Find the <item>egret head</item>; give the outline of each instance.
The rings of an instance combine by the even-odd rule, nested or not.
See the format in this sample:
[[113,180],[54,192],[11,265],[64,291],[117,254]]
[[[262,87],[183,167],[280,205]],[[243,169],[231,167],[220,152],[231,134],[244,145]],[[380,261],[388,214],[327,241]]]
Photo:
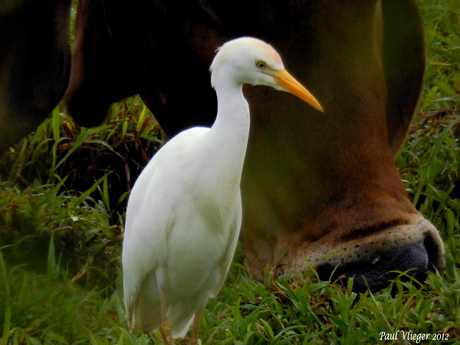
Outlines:
[[[232,75],[234,82],[241,84],[262,85],[269,86],[277,90],[292,93],[321,112],[323,111],[321,106],[311,93],[288,73],[285,69],[280,56],[274,48],[261,40],[249,37],[242,37],[226,42],[223,46],[219,48],[210,68],[212,74],[211,83],[215,88],[220,70],[227,70],[226,76]],[[231,80],[225,80],[227,83]]]

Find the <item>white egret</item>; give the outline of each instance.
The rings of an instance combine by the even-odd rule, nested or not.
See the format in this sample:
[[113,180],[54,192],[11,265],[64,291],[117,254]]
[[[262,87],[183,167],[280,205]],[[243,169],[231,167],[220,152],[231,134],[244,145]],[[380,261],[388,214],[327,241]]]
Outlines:
[[245,37],[227,42],[219,49],[210,68],[212,85],[216,91],[218,102],[218,110],[215,122],[211,128],[195,127],[182,132],[168,142],[152,159],[137,180],[130,196],[127,211],[122,257],[124,280],[124,300],[129,326],[151,332],[159,328],[166,344],[173,344],[173,338],[183,338],[194,319],[190,343],[197,344],[201,311],[210,297],[216,295],[223,284],[233,257],[241,225],[242,213],[240,183],[249,132],[249,108],[242,91],[243,84],[264,85],[292,93],[322,112],[321,106],[311,94],[284,69],[280,56],[272,47],[257,39]]

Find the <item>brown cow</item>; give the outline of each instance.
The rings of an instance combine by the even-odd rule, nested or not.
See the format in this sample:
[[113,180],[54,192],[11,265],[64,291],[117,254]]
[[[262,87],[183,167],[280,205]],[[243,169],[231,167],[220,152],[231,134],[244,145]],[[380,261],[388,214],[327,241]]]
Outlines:
[[[312,263],[326,279],[337,265],[336,275],[363,276],[373,290],[387,285],[390,270],[413,270],[420,278],[427,269],[444,267],[443,245],[436,229],[416,211],[408,199],[393,160],[403,140],[420,94],[424,69],[423,28],[415,0],[307,0],[303,1],[247,0],[118,1],[80,0],[70,83],[66,95],[70,111],[81,124],[88,126],[102,123],[109,103],[139,92],[167,133],[172,135],[191,125],[211,125],[216,111],[215,96],[210,86],[208,68],[216,48],[230,38],[247,35],[262,38],[281,52],[286,66],[296,78],[309,87],[324,107],[326,114],[319,117],[312,109],[287,95],[262,88],[246,88],[245,93],[251,105],[252,120],[250,139],[243,177],[244,218],[242,236],[246,267],[253,277],[260,279],[265,266],[302,271]],[[366,287],[362,278],[355,280],[358,291]]]

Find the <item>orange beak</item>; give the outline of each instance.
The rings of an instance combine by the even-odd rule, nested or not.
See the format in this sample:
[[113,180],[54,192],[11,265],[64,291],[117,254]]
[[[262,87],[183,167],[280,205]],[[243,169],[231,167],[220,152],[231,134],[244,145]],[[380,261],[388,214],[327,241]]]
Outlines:
[[282,87],[287,91],[293,94],[304,101],[310,105],[314,108],[321,112],[324,112],[323,108],[313,95],[299,82],[293,77],[284,69],[269,74],[275,79],[275,80],[278,85]]

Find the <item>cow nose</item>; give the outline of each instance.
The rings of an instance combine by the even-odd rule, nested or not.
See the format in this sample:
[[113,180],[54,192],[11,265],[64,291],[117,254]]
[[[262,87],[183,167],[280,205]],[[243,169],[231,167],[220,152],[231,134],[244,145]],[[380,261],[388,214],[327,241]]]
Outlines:
[[415,279],[422,284],[426,277],[426,272],[444,268],[445,266],[443,246],[437,230],[430,222],[419,215],[411,224],[392,227],[382,233],[362,239],[361,244],[349,243],[337,257],[319,265],[316,269],[321,280],[347,280],[350,276],[354,278],[353,290],[357,292],[363,292],[369,289],[375,292],[389,285],[390,281],[401,275],[401,280]]

